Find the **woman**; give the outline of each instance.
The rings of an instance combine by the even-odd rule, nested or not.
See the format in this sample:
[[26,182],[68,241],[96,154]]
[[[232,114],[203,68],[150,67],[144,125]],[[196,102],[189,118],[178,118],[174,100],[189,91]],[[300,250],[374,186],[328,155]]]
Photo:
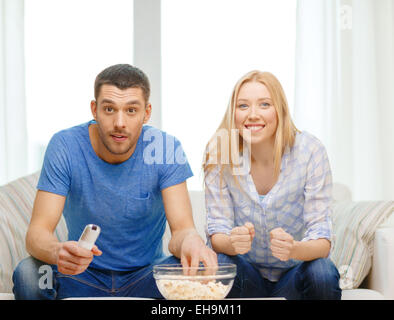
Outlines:
[[281,85],[274,75],[268,72],[252,71],[240,79],[236,84],[225,116],[215,135],[208,144],[204,163],[207,218],[207,234],[212,248],[217,252],[219,261],[236,263],[238,273],[229,297],[284,297],[288,299],[341,299],[338,270],[328,257],[332,246],[332,230],[330,217],[332,178],[326,150],[320,141],[309,133],[299,131],[291,120],[285,95]]

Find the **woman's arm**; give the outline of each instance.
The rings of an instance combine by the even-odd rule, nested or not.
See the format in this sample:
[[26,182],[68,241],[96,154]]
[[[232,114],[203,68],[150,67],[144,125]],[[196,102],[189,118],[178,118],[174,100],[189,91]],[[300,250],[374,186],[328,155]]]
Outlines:
[[281,228],[274,229],[270,232],[271,242],[271,249],[274,256],[283,261],[290,259],[305,261],[328,257],[331,249],[332,231],[331,219],[332,183],[332,175],[326,150],[322,144],[318,142],[315,146],[307,165],[306,176],[306,182],[304,188],[303,219],[306,231],[302,241],[295,241],[291,235]]
[[234,212],[232,200],[225,179],[220,180],[220,170],[218,166],[212,169],[203,171],[205,175],[204,178],[205,204],[207,213],[206,217],[207,233],[213,249],[218,253],[224,253],[230,255],[234,255],[236,254],[231,244],[230,237],[230,233],[234,226]]
[[218,253],[223,253],[227,255],[231,255],[232,256],[237,255],[237,253],[234,249],[231,243],[230,236],[226,234],[222,233],[216,233],[211,236],[211,242],[213,250]]
[[325,239],[315,239],[317,240],[301,241],[295,241],[293,251],[291,258],[294,259],[304,261],[309,261],[314,260],[320,258],[327,258],[330,252],[331,244],[329,240]]
[[271,244],[270,248],[271,248],[273,256],[283,261],[286,261],[290,259],[294,259],[304,261],[309,261],[314,260],[320,258],[324,258],[328,257],[330,251],[331,245],[330,241],[324,238],[304,241],[295,241],[291,235],[286,232],[281,228],[277,228],[270,231]]
[[219,253],[223,253],[229,255],[245,254],[251,250],[252,242],[255,234],[255,230],[253,224],[248,221],[245,225],[236,227],[231,230],[230,235],[220,233],[212,234],[211,239],[212,246],[215,251]]
[[303,214],[306,231],[304,237],[301,242],[296,243],[295,254],[304,261],[311,260],[310,257],[314,257],[319,258],[328,256],[332,247],[333,236],[331,216],[332,208],[332,177],[330,165],[327,153],[323,144],[319,142],[314,149],[308,162],[306,180],[304,188],[304,207]]

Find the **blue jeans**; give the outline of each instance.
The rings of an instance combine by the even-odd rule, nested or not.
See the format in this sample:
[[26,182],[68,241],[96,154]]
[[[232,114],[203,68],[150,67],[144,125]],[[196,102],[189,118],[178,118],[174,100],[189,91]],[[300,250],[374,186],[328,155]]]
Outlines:
[[219,263],[233,263],[237,265],[237,274],[232,288],[227,298],[234,298],[278,297],[283,297],[289,300],[299,300],[304,299],[311,300],[315,299],[326,300],[341,300],[341,290],[339,286],[339,280],[340,276],[337,269],[333,263],[329,258],[321,258],[306,262],[302,262],[286,271],[276,283],[263,278],[257,268],[240,255],[236,256],[229,256],[219,253],[218,258]]
[[31,300],[63,299],[73,297],[142,297],[147,298],[164,299],[157,288],[152,271],[153,265],[161,263],[180,263],[179,259],[173,256],[169,256],[158,260],[150,265],[131,271],[126,271],[122,272],[116,271],[94,269],[89,267],[83,273],[76,275],[67,275],[60,273],[55,265],[49,265],[32,257],[28,257],[19,263],[13,273],[13,280],[14,284],[13,291],[16,299]]

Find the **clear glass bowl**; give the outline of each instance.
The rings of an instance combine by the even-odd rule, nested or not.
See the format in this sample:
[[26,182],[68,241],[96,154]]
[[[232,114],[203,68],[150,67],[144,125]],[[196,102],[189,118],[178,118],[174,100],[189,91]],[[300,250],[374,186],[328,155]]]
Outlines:
[[217,268],[212,268],[202,266],[196,267],[183,268],[181,264],[161,264],[153,267],[153,273],[158,289],[165,299],[170,300],[217,300],[224,299],[231,289],[236,275],[236,264],[219,264]]

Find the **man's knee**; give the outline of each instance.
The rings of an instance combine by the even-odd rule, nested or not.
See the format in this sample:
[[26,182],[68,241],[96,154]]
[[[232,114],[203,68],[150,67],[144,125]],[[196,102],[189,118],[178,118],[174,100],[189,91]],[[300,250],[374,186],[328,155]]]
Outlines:
[[38,271],[41,264],[40,261],[32,257],[28,257],[19,262],[19,263],[15,269],[13,275],[13,279],[14,285],[21,283],[25,284],[38,281]]
[[13,291],[16,299],[36,299],[51,298],[53,295],[53,282],[54,276],[52,267],[49,265],[32,257],[28,257],[19,262],[14,271],[12,279],[14,284]]

